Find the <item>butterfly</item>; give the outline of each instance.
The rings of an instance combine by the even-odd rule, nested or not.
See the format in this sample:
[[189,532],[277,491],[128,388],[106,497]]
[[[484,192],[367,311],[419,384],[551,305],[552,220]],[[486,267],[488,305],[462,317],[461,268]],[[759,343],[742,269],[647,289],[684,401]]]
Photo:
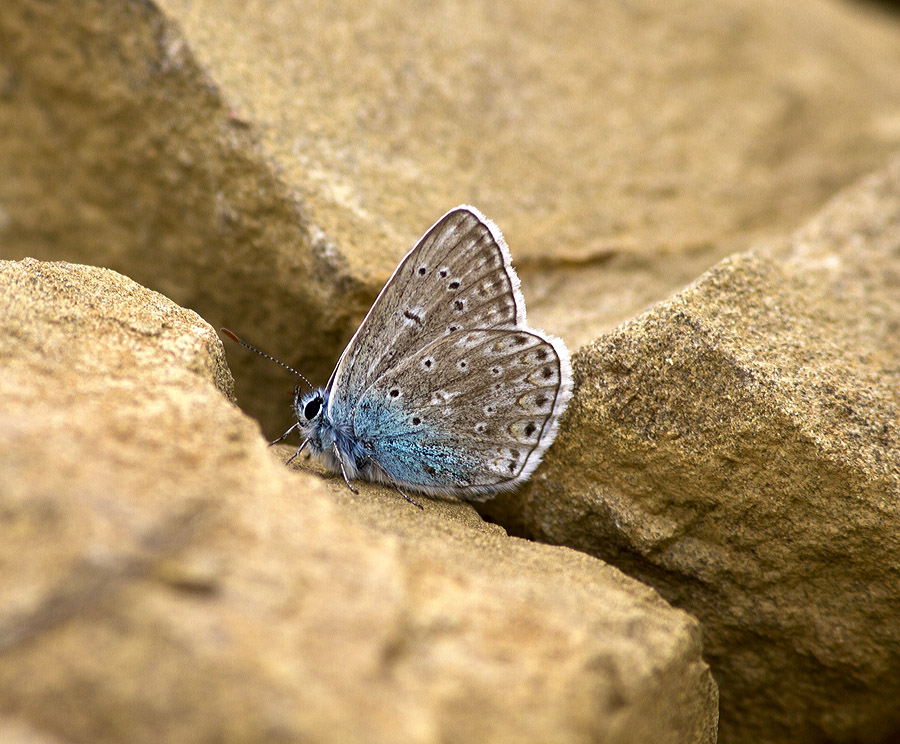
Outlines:
[[326,386],[304,393],[297,389],[292,406],[297,421],[276,443],[296,429],[304,439],[291,460],[306,448],[335,472],[340,472],[351,491],[351,481],[360,478],[389,484],[414,504],[404,489],[435,495],[446,494],[468,501],[482,501],[497,492],[512,489],[527,480],[556,436],[558,422],[572,395],[572,375],[569,354],[563,341],[528,327],[520,283],[505,242],[498,228],[474,207],[462,205],[444,214],[403,258],[343,352]]

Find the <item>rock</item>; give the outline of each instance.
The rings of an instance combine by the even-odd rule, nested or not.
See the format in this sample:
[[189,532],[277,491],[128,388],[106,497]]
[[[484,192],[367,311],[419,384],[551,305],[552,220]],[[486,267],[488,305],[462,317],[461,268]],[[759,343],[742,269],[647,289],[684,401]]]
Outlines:
[[422,512],[389,490],[363,483],[356,497],[339,480],[284,468],[266,447],[257,426],[230,402],[231,382],[215,332],[197,316],[111,270],[31,260],[0,263],[0,580],[0,735],[15,741],[471,742],[715,742],[717,689],[703,660],[697,621],[667,605],[657,593],[584,553],[513,539],[460,502],[425,499]]
[[543,468],[521,493],[501,498],[485,511],[517,534],[578,548],[608,561],[658,589],[665,598],[701,619],[707,657],[721,690],[721,742],[887,741],[900,734],[900,622],[900,573],[900,250],[900,158],[884,170],[834,200],[822,214],[793,236],[725,260],[680,293],[575,354],[576,393]]
[[[115,268],[236,332],[320,382],[326,381],[343,347],[398,260],[443,212],[461,202],[473,202],[504,229],[523,278],[534,325],[565,337],[573,349],[682,287],[714,263],[757,239],[793,229],[840,188],[873,169],[900,145],[898,120],[900,48],[897,19],[857,3],[720,1],[716,6],[653,2],[484,5],[333,2],[323,7],[283,0],[252,4],[230,0],[42,4],[27,0],[5,0],[0,6],[0,241],[5,258],[63,259]],[[259,358],[236,355],[239,398],[274,437],[287,427],[292,380]]]

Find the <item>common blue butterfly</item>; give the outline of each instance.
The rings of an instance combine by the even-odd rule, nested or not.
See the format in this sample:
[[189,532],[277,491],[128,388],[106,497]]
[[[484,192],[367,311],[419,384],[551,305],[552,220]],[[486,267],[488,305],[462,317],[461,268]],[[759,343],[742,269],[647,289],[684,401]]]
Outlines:
[[472,206],[460,206],[446,213],[423,236],[395,270],[341,356],[326,386],[301,395],[299,388],[292,404],[297,421],[278,441],[297,428],[304,440],[294,457],[307,448],[347,481],[359,478],[388,483],[415,504],[402,488],[430,494],[452,494],[466,501],[480,501],[499,491],[513,489],[531,475],[556,435],[557,424],[571,397],[572,379],[569,354],[563,342],[527,326],[524,300],[506,243],[497,227]]

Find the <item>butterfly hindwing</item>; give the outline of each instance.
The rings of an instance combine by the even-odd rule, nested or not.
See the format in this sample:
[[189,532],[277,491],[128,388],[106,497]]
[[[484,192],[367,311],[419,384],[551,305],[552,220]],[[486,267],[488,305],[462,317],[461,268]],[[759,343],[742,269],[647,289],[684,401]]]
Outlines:
[[452,332],[411,355],[371,384],[361,396],[353,414],[353,428],[360,441],[374,452],[378,462],[400,484],[424,491],[465,494],[468,499],[512,487],[530,475],[550,441],[569,394],[569,359],[563,344],[525,329],[481,329]]

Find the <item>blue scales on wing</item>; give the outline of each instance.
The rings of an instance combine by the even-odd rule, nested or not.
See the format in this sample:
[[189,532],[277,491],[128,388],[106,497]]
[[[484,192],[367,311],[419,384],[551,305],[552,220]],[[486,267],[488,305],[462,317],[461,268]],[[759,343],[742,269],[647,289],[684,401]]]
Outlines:
[[526,329],[478,329],[453,331],[412,354],[378,377],[361,395],[351,418],[355,435],[399,484],[437,493],[466,492],[467,498],[511,488],[529,476],[552,437],[544,437],[555,423],[567,396],[556,340],[548,340]]

